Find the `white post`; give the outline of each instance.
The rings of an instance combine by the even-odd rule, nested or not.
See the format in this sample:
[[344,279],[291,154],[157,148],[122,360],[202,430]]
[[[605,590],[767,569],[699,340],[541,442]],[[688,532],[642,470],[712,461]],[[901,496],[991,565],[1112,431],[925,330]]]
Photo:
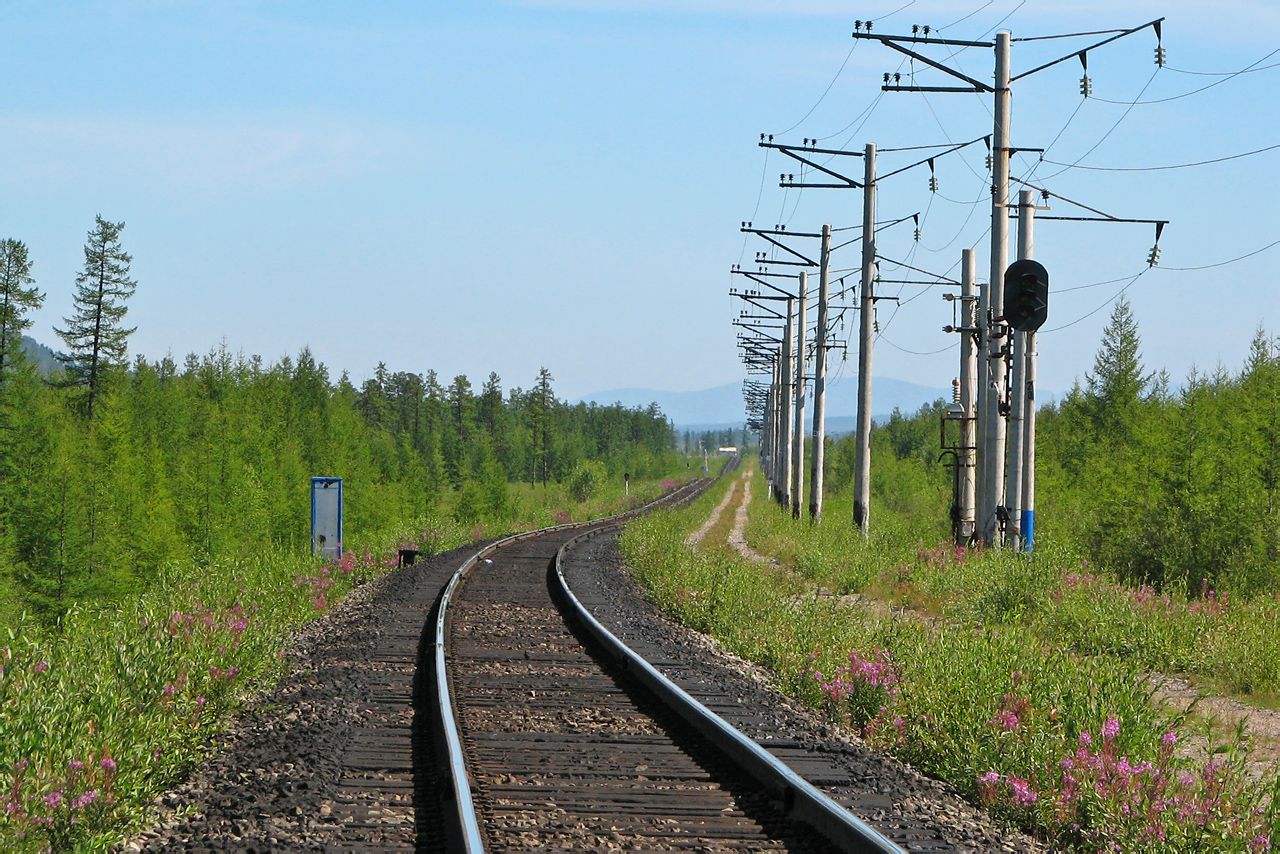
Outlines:
[[1024,448],[1025,458],[1023,474],[1023,508],[1020,521],[1023,540],[1023,549],[1031,552],[1034,548],[1035,472],[1035,444],[1036,410],[1035,389],[1036,381],[1037,331],[1031,331],[1025,334],[1027,339],[1026,350],[1027,361],[1026,376],[1026,396],[1024,422],[1026,437]]
[[[958,461],[961,468],[960,499],[960,519],[961,533],[966,540],[974,535],[976,442],[975,393],[977,389],[978,345],[973,331],[961,331],[960,402],[964,410],[964,419],[961,430],[961,450]],[[978,314],[975,293],[976,267],[976,252],[970,248],[962,251],[961,304],[961,325],[964,330],[973,330]]]
[[[1025,458],[1026,360],[1027,337],[1025,332],[1010,330],[1013,337],[1013,373],[1010,392],[1008,467],[1007,479],[1009,522],[1009,542],[1015,551],[1020,550],[1023,534],[1021,530],[1021,512],[1025,508],[1023,491]],[[1035,207],[1034,191],[1022,190],[1019,195],[1018,216],[1018,260],[1028,260],[1034,256],[1034,242],[1033,238]]]
[[[997,32],[995,50],[994,125],[992,146],[993,164],[993,183],[990,267],[988,289],[988,322],[1003,315],[1003,274],[1008,265],[1008,216],[1011,94],[1010,89],[1010,32]],[[1006,369],[1002,352],[1003,338],[989,333],[987,398],[983,418],[983,443],[980,460],[984,483],[979,522],[984,542],[991,546],[999,543],[998,509],[1004,502],[1005,423],[1000,411],[1000,402],[1005,390]]]
[[810,482],[809,510],[811,522],[820,524],[822,509],[824,484],[823,479],[825,428],[825,388],[827,356],[829,281],[829,263],[831,227],[828,223],[822,229],[817,326],[815,333],[815,369],[813,431],[812,471]]
[[800,271],[798,282],[798,307],[795,343],[795,363],[794,462],[790,497],[793,517],[800,518],[804,501],[803,487],[804,481],[804,420],[806,387],[805,383],[806,339],[807,271]]
[[793,447],[791,431],[793,406],[794,400],[792,396],[792,348],[795,305],[795,299],[790,297],[786,299],[787,315],[782,347],[780,396],[782,401],[781,412],[780,448],[781,447],[779,478],[777,489],[779,502],[784,507],[789,506]]
[[869,532],[870,476],[870,447],[872,391],[872,347],[874,300],[873,289],[876,253],[874,228],[875,212],[876,145],[872,143],[865,145],[864,166],[860,327],[855,471],[854,522],[865,533]]
[[[1035,431],[1036,421],[1036,402],[1035,398],[1037,333],[1033,330],[1023,334],[1024,379],[1022,408],[1023,434],[1020,511],[1018,520],[1021,538],[1021,546],[1024,551],[1032,551],[1034,546]],[[1021,195],[1019,213],[1019,258],[1034,259],[1034,240],[1035,208],[1033,191],[1025,190]]]
[[772,498],[773,484],[774,449],[773,443],[774,425],[775,388],[777,383],[777,367],[775,362],[770,377],[770,384],[765,396],[765,406],[759,442],[761,474],[765,477],[768,498]]

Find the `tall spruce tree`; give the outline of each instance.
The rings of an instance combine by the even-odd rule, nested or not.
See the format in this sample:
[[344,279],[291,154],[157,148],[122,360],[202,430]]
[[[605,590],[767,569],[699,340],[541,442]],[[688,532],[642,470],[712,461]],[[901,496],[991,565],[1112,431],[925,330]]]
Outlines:
[[1155,375],[1146,372],[1142,363],[1138,325],[1127,300],[1122,296],[1116,303],[1110,319],[1103,333],[1101,345],[1096,355],[1093,371],[1086,375],[1086,397],[1095,426],[1100,432],[1112,433],[1114,438],[1124,439],[1131,427],[1133,416],[1139,402],[1150,388]]
[[46,297],[33,286],[35,280],[30,276],[31,266],[27,248],[23,242],[12,239],[0,240],[0,388],[20,349],[22,332],[30,326],[32,321],[26,316],[29,311],[40,307]]
[[118,238],[126,223],[112,223],[97,215],[94,228],[90,231],[84,248],[85,260],[84,270],[76,276],[75,314],[64,320],[68,329],[55,330],[69,348],[69,355],[62,357],[70,383],[87,388],[88,418],[92,420],[96,401],[110,367],[124,365],[128,337],[136,329],[123,327],[121,323],[127,311],[126,300],[134,294],[137,283],[129,278],[130,255],[123,251]]

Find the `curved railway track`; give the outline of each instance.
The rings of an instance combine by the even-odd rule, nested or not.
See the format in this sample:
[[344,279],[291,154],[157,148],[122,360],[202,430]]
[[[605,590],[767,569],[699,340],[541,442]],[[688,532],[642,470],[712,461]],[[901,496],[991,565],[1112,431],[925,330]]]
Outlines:
[[628,649],[593,618],[568,588],[561,567],[579,544],[601,533],[617,531],[617,520],[561,529],[500,541],[462,567],[446,589],[437,612],[433,680],[445,709],[439,730],[452,768],[449,847],[467,851],[570,850],[826,851],[831,850],[890,852],[903,850],[840,807]]
[[[159,798],[162,821],[120,845],[125,852],[314,850],[358,852],[548,850],[886,850],[831,825],[831,818],[856,813],[899,846],[912,851],[1043,851],[1033,840],[1011,838],[940,785],[844,739],[775,692],[758,673],[717,653],[703,637],[668,622],[632,582],[615,548],[616,519],[529,533],[493,543],[477,554],[460,548],[375,579],[291,641],[289,674],[221,739],[223,748],[194,779]],[[671,711],[658,695],[690,694],[750,737],[725,745],[725,727]],[[664,684],[639,660],[623,663],[615,643],[587,629],[597,619],[674,684]],[[438,686],[453,687],[454,711],[443,717],[436,709]],[[760,770],[761,746],[793,769]],[[840,805],[818,803],[798,775],[817,785]],[[705,488],[706,481],[664,497],[663,503],[679,501]],[[570,617],[575,598],[591,616]],[[446,728],[454,729],[456,752],[447,747]],[[466,582],[458,581],[459,565],[472,567]],[[573,593],[555,593],[564,575]]]

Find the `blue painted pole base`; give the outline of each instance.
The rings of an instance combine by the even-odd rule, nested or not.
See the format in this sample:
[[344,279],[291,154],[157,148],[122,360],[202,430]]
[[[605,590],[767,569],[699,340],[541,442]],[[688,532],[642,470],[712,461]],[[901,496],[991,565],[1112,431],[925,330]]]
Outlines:
[[1024,551],[1032,551],[1034,546],[1034,510],[1025,510],[1021,512],[1020,520],[1021,532],[1023,542],[1022,547]]

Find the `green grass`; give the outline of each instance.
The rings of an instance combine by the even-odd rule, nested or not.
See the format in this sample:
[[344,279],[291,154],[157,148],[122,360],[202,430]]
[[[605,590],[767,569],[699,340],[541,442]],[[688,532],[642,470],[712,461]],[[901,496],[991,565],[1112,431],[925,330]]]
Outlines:
[[[953,785],[1001,818],[1079,851],[1252,851],[1278,830],[1270,781],[1247,778],[1244,744],[1205,740],[1199,753],[1174,749],[1178,741],[1203,737],[1189,723],[1153,702],[1144,671],[1172,650],[1224,662],[1248,649],[1258,650],[1247,670],[1267,670],[1276,659],[1261,632],[1274,625],[1268,605],[1239,626],[1254,626],[1231,640],[1216,621],[1237,605],[1163,602],[1149,620],[1150,596],[1080,572],[1070,556],[1044,551],[1034,560],[932,547],[878,507],[876,532],[869,540],[850,530],[849,510],[840,499],[829,502],[820,528],[798,521],[767,501],[753,502],[749,540],[757,550],[776,555],[794,569],[766,571],[714,549],[689,549],[682,541],[719,500],[710,494],[690,508],[646,518],[627,527],[623,551],[655,598],[685,624],[715,636],[730,650],[771,669],[788,692],[859,731],[863,738]],[[807,594],[824,587],[836,592],[871,591],[933,610],[940,617],[883,616],[888,611]]]
[[442,516],[421,519],[371,535],[336,562],[327,564],[307,556],[265,548],[245,559],[175,565],[140,597],[95,608],[76,607],[52,628],[16,615],[0,638],[0,850],[21,852],[104,851],[148,819],[148,806],[156,794],[184,779],[203,758],[201,748],[250,697],[278,678],[283,640],[304,623],[332,609],[351,588],[393,568],[398,548],[415,548],[426,556],[498,534],[615,513],[664,491],[661,479],[633,483],[627,497],[621,484],[607,486],[585,503],[571,502],[559,485],[522,492],[514,488],[508,516],[494,520],[454,518],[459,495],[441,503]]

